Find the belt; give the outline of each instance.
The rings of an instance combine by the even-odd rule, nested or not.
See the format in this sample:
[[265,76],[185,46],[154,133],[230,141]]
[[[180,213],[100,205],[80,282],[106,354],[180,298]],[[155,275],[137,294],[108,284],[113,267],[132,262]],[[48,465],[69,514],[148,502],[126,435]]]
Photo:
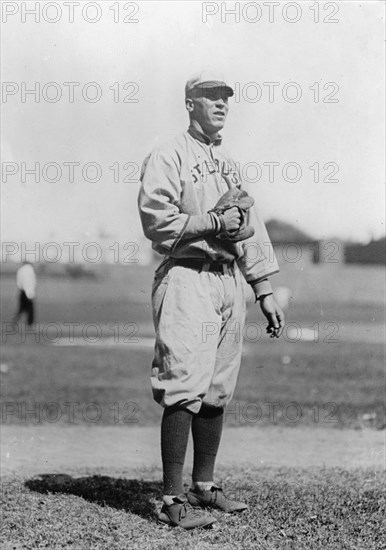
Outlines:
[[173,264],[201,271],[221,272],[222,273],[228,272],[228,270],[232,270],[234,266],[234,261],[229,263],[227,262],[213,261],[209,259],[205,260],[196,258],[173,258]]

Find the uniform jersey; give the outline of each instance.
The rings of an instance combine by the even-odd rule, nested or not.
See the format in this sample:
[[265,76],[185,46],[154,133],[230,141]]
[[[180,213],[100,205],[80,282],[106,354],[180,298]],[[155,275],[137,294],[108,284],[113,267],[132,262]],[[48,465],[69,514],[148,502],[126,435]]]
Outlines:
[[188,131],[184,132],[155,149],[145,160],[142,167],[141,184],[138,200],[139,211],[145,236],[151,240],[153,248],[158,252],[174,258],[196,258],[227,262],[236,261],[247,282],[263,280],[279,270],[265,226],[254,206],[247,212],[247,223],[255,228],[255,234],[247,240],[235,243],[218,238],[214,233],[211,216],[207,213],[228,189],[235,186],[243,188],[239,167],[224,151],[219,140],[212,143],[202,134],[190,126]]

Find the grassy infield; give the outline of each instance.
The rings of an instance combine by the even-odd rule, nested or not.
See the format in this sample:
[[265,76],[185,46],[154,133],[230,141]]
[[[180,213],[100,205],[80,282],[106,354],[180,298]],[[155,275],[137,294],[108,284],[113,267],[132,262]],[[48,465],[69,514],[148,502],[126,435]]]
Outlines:
[[251,509],[239,516],[226,516],[215,512],[218,522],[213,529],[197,532],[189,532],[158,525],[155,518],[161,497],[160,471],[145,473],[145,480],[94,476],[75,478],[68,476],[45,476],[22,483],[15,481],[3,484],[5,506],[5,521],[3,527],[3,540],[12,541],[2,548],[27,548],[111,550],[167,550],[175,548],[229,550],[253,549],[336,550],[342,549],[359,550],[383,549],[386,534],[384,525],[385,501],[385,483],[381,473],[360,471],[350,473],[340,470],[260,469],[252,471],[220,471],[227,493],[247,499]]
[[[34,479],[4,479],[2,483],[3,526],[2,531],[3,549],[22,549],[47,548],[51,550],[195,549],[334,550],[342,549],[369,550],[386,548],[385,515],[386,511],[385,482],[382,472],[369,470],[345,471],[341,469],[306,469],[256,467],[252,470],[218,470],[218,477],[229,495],[249,501],[250,510],[239,517],[216,514],[218,522],[212,530],[191,533],[158,525],[155,518],[161,499],[161,471],[140,470],[135,479],[121,472],[111,472],[111,477],[96,476],[94,471],[81,478],[46,474]],[[257,343],[255,353],[245,357],[232,407],[242,411],[247,404],[261,407],[262,415],[259,420],[250,420],[245,414],[227,416],[227,423],[267,425],[271,422],[291,427],[304,425],[325,426],[331,429],[379,429],[385,426],[383,400],[383,363],[381,346],[339,342],[334,344],[276,342],[272,344],[265,339]],[[41,412],[48,401],[57,403],[63,412],[58,424],[69,421],[64,402],[80,402],[75,409],[74,423],[86,422],[81,407],[89,402],[96,402],[102,413],[99,423],[114,424],[113,403],[136,403],[136,426],[159,422],[160,410],[151,400],[147,376],[152,352],[136,350],[131,346],[104,350],[97,348],[57,348],[44,344],[23,344],[15,342],[4,346],[2,362],[8,364],[10,370],[2,376],[2,400],[18,404],[11,415],[2,422],[23,424],[34,420],[24,416],[20,403],[25,402],[28,408],[37,401]],[[282,412],[291,401],[300,406],[301,416],[293,423]],[[339,315],[344,318],[367,316],[366,308],[356,308],[348,313],[340,308]],[[266,403],[280,403],[271,419]],[[281,362],[284,355],[292,357],[289,365]],[[307,311],[310,319],[316,318],[312,310]],[[136,311],[137,317],[145,309],[140,306]],[[80,303],[78,313],[84,309]]]

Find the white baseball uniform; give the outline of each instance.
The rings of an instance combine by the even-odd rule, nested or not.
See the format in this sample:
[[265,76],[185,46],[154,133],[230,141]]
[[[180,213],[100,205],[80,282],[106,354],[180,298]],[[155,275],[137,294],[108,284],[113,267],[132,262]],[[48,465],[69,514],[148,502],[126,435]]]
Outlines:
[[[222,150],[220,138],[212,144],[205,135],[192,128],[155,149],[144,161],[138,203],[144,233],[151,241],[154,249],[165,256],[155,275],[152,292],[153,317],[156,333],[155,356],[153,361],[151,379],[154,397],[162,406],[181,405],[197,413],[202,402],[219,407],[227,405],[233,394],[241,361],[242,339],[245,316],[245,301],[243,281],[258,283],[258,292],[264,295],[272,290],[266,277],[279,271],[265,226],[254,206],[247,213],[247,223],[255,228],[255,235],[246,240],[238,243],[221,240],[215,235],[212,218],[208,212],[231,186],[243,187],[238,167]],[[201,268],[195,269],[180,264],[189,259],[202,262]],[[220,262],[225,266],[215,271],[211,262]]]

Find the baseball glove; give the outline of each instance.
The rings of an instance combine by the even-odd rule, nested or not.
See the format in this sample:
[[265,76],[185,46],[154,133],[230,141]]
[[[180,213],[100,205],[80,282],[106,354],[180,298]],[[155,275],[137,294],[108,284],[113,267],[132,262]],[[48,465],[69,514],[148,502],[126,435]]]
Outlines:
[[[221,225],[221,229],[218,235],[219,238],[228,240],[234,242],[242,241],[254,235],[254,228],[246,224],[246,217],[247,211],[254,205],[254,199],[249,196],[247,192],[236,187],[229,190],[221,197],[214,207],[214,208],[209,211],[214,213],[218,216]],[[239,229],[231,232],[226,230],[223,218],[223,214],[227,210],[232,208],[237,207],[240,211],[241,221]]]

